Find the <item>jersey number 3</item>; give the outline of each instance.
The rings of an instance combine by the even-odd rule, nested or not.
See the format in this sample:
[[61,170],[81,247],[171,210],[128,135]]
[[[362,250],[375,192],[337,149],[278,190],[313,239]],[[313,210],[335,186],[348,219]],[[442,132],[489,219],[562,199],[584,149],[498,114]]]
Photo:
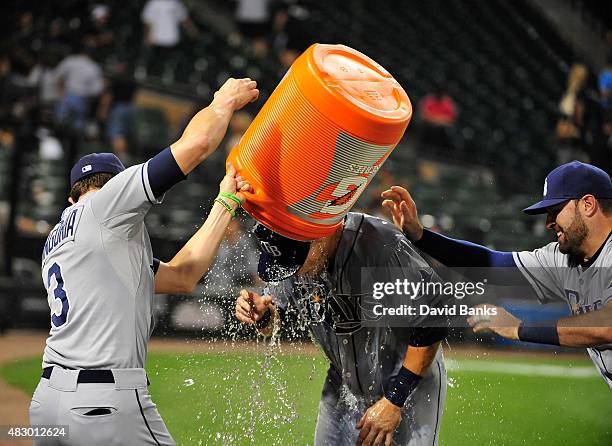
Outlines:
[[53,291],[55,299],[59,299],[61,302],[61,312],[58,317],[53,310],[51,313],[51,319],[52,325],[56,328],[58,328],[66,323],[69,307],[68,297],[64,289],[64,283],[61,272],[61,268],[58,263],[54,263],[48,270],[48,282],[47,286],[51,287],[51,279],[54,275],[56,282],[56,286]]

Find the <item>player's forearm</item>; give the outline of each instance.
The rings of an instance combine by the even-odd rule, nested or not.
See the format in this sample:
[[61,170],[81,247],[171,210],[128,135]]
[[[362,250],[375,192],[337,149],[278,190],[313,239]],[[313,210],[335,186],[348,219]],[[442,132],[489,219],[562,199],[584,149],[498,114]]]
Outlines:
[[536,326],[525,325],[521,323],[517,330],[517,337],[520,341],[571,347],[594,347],[606,344],[612,343],[612,304],[608,304],[603,308],[599,310],[584,314],[561,319],[547,323],[541,323]]
[[407,350],[403,366],[417,375],[422,376],[433,361],[437,353],[440,343],[441,342],[437,342],[429,346],[419,347],[409,346]]
[[202,226],[191,238],[169,263],[169,265],[186,292],[192,292],[199,281],[207,271],[215,257],[228,225],[232,217],[228,211],[220,204],[215,202],[208,217]]
[[234,110],[234,99],[226,96],[222,96],[214,100],[209,106],[199,112],[192,118],[180,139],[174,143],[171,147],[172,152],[183,173],[186,175],[189,173],[215,151],[225,134]]
[[612,343],[612,327],[557,327],[559,338],[560,346],[577,347],[594,347],[606,344]]
[[400,370],[389,383],[385,392],[384,398],[397,407],[403,407],[406,401],[419,385],[423,375],[434,360],[439,346],[439,341],[429,346],[421,347],[408,346],[405,359]]
[[609,304],[599,310],[576,316],[560,319],[557,323],[557,329],[560,345],[574,347],[592,347],[605,344],[612,343],[612,304]]

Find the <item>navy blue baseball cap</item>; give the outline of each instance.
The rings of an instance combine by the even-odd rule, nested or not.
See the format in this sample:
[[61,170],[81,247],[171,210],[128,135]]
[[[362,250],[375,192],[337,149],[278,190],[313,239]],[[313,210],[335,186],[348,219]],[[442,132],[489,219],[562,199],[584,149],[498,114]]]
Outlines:
[[544,185],[543,199],[522,211],[531,215],[546,213],[546,209],[572,199],[579,199],[586,195],[592,195],[596,198],[612,198],[612,181],[609,175],[603,170],[595,166],[577,161],[572,161],[556,168],[547,175]]
[[304,263],[308,255],[310,247],[310,242],[299,241],[290,239],[272,231],[259,222],[254,225],[253,232],[259,241],[259,247],[261,252],[258,265],[258,273],[261,279],[267,282],[274,281],[281,281],[295,274]]
[[117,174],[125,170],[125,167],[116,155],[109,153],[93,153],[84,156],[75,164],[71,170],[70,179],[70,184],[72,188],[76,182],[90,175],[97,173],[106,173]]

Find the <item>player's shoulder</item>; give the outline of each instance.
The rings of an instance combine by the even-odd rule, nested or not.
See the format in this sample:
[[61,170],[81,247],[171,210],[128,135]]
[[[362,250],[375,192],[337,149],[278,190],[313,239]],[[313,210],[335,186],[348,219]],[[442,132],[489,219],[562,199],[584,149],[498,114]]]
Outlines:
[[404,234],[395,227],[393,223],[378,217],[363,213],[350,212],[347,215],[345,222],[344,230],[348,232],[357,235],[362,241],[371,241],[375,243],[381,243],[384,245],[396,245],[399,238],[405,238]]
[[543,246],[532,251],[518,251],[513,253],[515,261],[519,264],[523,264],[530,259],[537,260],[540,264],[552,267],[557,266],[568,266],[570,261],[568,255],[561,252],[559,246],[559,242],[551,242]]
[[402,232],[395,227],[391,222],[378,217],[363,213],[356,213],[350,212],[346,217],[344,229],[344,239],[355,249],[370,257],[374,257],[387,256],[396,251],[401,247],[410,243]]
[[612,232],[608,237],[602,248],[601,254],[602,258],[602,262],[608,265],[612,264]]
[[540,250],[541,251],[550,255],[559,256],[563,256],[566,254],[561,253],[558,242],[554,241],[547,244],[541,247]]
[[604,250],[609,253],[612,252],[612,231],[608,236],[604,244]]
[[138,164],[128,167],[124,170],[113,176],[100,190],[108,190],[112,188],[111,185],[116,185],[125,184],[130,182],[143,183],[143,185],[145,180],[144,175],[145,173],[143,169],[146,163]]
[[531,251],[529,250],[517,251],[513,252],[518,255],[526,253],[538,254],[542,255],[553,256],[559,256],[559,255],[563,256],[559,249],[559,242],[550,242],[550,243],[535,249]]

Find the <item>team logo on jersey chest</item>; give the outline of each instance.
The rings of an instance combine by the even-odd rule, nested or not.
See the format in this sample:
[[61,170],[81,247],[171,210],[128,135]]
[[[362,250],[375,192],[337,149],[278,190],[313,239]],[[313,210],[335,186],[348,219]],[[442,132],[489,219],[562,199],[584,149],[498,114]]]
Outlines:
[[588,313],[592,311],[598,310],[603,307],[603,303],[601,299],[596,301],[591,304],[582,304],[581,302],[580,295],[577,291],[565,289],[566,298],[567,298],[572,314],[576,315]]
[[329,284],[310,279],[296,281],[294,288],[294,292],[297,296],[298,306],[301,317],[305,320],[312,324],[326,323],[331,326],[335,334],[349,335],[360,329],[362,325],[361,310],[361,296],[343,295],[338,295],[331,290]]

